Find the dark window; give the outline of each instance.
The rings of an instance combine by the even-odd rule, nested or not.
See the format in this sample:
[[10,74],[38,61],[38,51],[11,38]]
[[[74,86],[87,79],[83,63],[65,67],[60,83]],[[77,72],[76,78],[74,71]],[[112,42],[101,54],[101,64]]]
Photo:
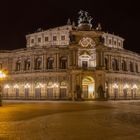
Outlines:
[[86,61],[82,61],[82,68],[86,69],[88,66],[88,62]]
[[127,71],[127,68],[126,61],[123,60],[122,63],[122,69],[123,71]]
[[53,97],[53,88],[47,88],[47,97],[48,99],[52,99]]
[[24,90],[25,94],[25,97],[26,99],[29,95],[29,88],[25,88],[25,92]]
[[49,41],[49,37],[45,37],[45,42]]
[[105,58],[105,69],[108,70],[108,60],[109,59]]
[[62,69],[66,69],[67,67],[67,58],[66,57],[62,57],[61,59],[60,57],[60,68]]
[[57,41],[57,36],[53,36],[53,41]]
[[66,93],[67,89],[65,88],[60,88],[60,98],[66,98]]
[[36,70],[40,70],[41,68],[42,61],[41,58],[36,58],[35,61],[35,68]]
[[20,71],[21,69],[21,61],[19,59],[16,63],[16,71]]
[[127,94],[128,90],[127,89],[123,89],[124,98],[125,98],[126,100],[127,96],[128,92]]
[[135,64],[135,70],[137,74],[138,72],[138,64]]
[[114,41],[114,45],[116,45],[116,41]]
[[35,88],[35,98],[41,98],[41,88]]
[[41,38],[38,38],[38,43],[41,43]]
[[34,43],[34,39],[31,39],[31,43],[33,44]]
[[19,88],[15,88],[15,91],[16,97],[19,97]]
[[110,38],[109,40],[109,44],[112,44],[112,40]]
[[132,62],[130,62],[130,72],[134,72],[134,67]]
[[65,35],[62,35],[61,38],[61,40],[65,40]]
[[119,41],[118,46],[121,46],[121,43]]
[[27,60],[25,60],[24,66],[24,70],[30,70],[30,64],[31,66],[30,61],[28,58]]
[[53,67],[54,59],[52,58],[48,58],[47,61],[47,69],[53,69]]
[[115,59],[113,59],[112,62],[112,69],[115,71],[119,70],[118,63],[119,62]]

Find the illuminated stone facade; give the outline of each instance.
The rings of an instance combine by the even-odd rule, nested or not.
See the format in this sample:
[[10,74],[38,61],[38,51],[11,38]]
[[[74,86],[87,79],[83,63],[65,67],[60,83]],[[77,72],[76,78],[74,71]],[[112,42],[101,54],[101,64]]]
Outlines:
[[87,21],[82,22],[82,19],[77,26],[71,25],[67,25],[50,29],[43,31],[41,30],[35,33],[26,36],[27,44],[27,48],[18,49],[10,51],[0,51],[0,69],[8,70],[9,73],[8,76],[2,84],[3,90],[3,95],[2,95],[4,99],[47,99],[45,100],[64,99],[70,100],[79,99],[83,99],[88,100],[93,99],[140,99],[140,55],[136,53],[127,50],[123,48],[123,43],[124,39],[118,36],[117,36],[101,31],[100,24],[96,29],[92,28],[91,23]]

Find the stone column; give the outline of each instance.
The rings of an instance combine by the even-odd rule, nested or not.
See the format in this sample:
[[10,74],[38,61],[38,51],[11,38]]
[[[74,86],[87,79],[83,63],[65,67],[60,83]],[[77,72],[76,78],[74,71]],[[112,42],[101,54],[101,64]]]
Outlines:
[[42,56],[44,56],[43,59],[43,69],[46,70],[47,64],[47,54],[46,53]]
[[57,53],[56,56],[56,69],[59,69],[60,68],[59,63],[59,58],[60,60],[59,56],[60,58],[60,54]]
[[112,59],[110,54],[109,56],[109,69],[113,70],[112,69]]
[[33,54],[31,57],[31,71],[34,71],[34,67],[35,59],[34,61],[35,58]]

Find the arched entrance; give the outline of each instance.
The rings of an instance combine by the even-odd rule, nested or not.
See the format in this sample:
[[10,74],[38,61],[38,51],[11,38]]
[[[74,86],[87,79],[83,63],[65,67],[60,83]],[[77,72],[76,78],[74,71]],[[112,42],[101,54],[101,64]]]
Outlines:
[[82,83],[82,90],[83,98],[86,99],[94,99],[95,97],[95,82],[93,78],[89,76],[87,76],[83,78]]

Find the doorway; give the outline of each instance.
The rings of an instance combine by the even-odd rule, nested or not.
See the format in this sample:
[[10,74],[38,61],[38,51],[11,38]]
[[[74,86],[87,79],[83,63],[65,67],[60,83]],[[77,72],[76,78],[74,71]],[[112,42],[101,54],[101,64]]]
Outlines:
[[95,97],[95,81],[92,77],[88,76],[87,76],[83,78],[82,83],[82,94],[84,95],[82,95],[84,99],[94,99]]

